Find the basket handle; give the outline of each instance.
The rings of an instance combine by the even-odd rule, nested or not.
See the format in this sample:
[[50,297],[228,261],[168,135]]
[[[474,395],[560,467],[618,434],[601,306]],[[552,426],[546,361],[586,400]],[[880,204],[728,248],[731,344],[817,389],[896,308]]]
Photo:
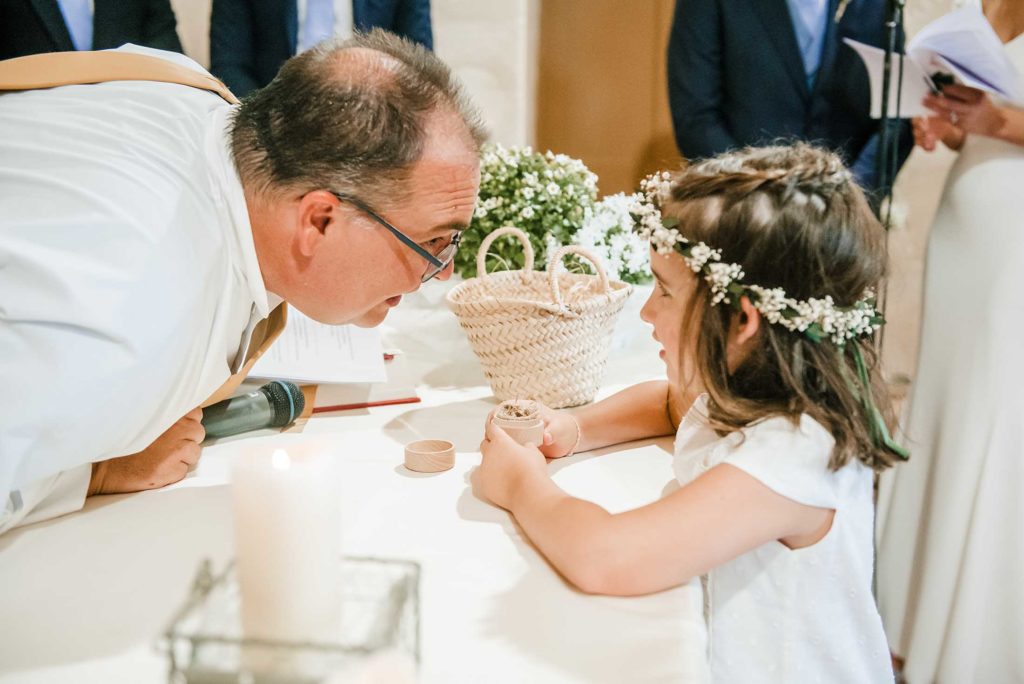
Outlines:
[[519,240],[523,247],[525,258],[523,271],[532,271],[534,267],[534,251],[530,242],[529,238],[525,232],[518,228],[513,226],[506,226],[495,230],[488,234],[483,240],[479,248],[477,256],[477,278],[486,275],[485,262],[487,251],[493,242],[498,238],[507,235],[513,235]]
[[611,286],[603,265],[598,257],[588,250],[578,245],[567,245],[559,248],[550,258],[547,267],[550,292],[555,303],[560,309],[565,307],[559,288],[556,268],[565,256],[569,254],[576,254],[590,261],[595,267],[602,291],[606,294],[611,293]]

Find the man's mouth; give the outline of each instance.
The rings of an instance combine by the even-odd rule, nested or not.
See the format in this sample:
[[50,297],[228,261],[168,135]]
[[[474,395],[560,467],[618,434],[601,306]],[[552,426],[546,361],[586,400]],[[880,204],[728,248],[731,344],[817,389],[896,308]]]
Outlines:
[[392,297],[385,300],[386,304],[390,307],[396,307],[400,303],[402,299],[402,295],[398,295],[393,297]]

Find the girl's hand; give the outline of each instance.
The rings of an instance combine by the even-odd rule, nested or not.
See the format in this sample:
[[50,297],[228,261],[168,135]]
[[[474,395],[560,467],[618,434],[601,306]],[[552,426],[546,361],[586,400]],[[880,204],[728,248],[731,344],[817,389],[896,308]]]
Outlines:
[[531,446],[523,446],[514,441],[505,431],[488,421],[484,438],[480,445],[480,450],[482,457],[481,465],[473,471],[472,480],[473,488],[476,494],[502,508],[511,509],[518,492],[540,478],[548,478],[545,457],[538,448]]
[[916,117],[912,119],[912,124],[915,143],[927,152],[934,151],[936,144],[940,141],[953,151],[961,148],[966,135],[964,131],[951,123],[947,118],[936,116]]
[[577,420],[571,415],[567,413],[553,410],[542,404],[538,403],[540,410],[540,414],[545,426],[545,433],[543,443],[539,448],[545,457],[552,459],[564,457],[573,452],[578,445],[580,436]]
[[964,132],[996,138],[1006,123],[1006,116],[1002,109],[993,103],[985,92],[958,84],[944,86],[941,96],[929,95],[924,98],[924,105],[933,110],[936,114]]

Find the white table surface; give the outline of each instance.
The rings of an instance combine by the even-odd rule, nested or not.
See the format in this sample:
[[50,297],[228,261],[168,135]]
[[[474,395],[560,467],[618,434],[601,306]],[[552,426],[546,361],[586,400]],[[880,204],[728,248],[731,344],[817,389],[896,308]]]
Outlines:
[[[83,511],[0,535],[0,684],[50,682],[166,682],[167,661],[156,645],[174,610],[182,603],[200,560],[209,557],[220,567],[232,554],[233,537],[228,478],[231,456],[259,439],[302,439],[305,434],[336,438],[341,471],[346,553],[417,560],[421,565],[422,682],[699,682],[704,676],[700,588],[696,583],[654,595],[628,599],[584,595],[569,586],[524,538],[508,514],[473,497],[467,475],[478,462],[483,420],[496,403],[461,330],[441,299],[449,284],[430,284],[402,304],[385,323],[385,343],[404,352],[389,367],[390,380],[415,385],[422,403],[316,416],[289,434],[253,433],[206,447],[198,469],[180,484],[162,490],[89,499]],[[673,485],[670,438],[612,448],[556,461],[549,466],[556,481],[568,491],[617,512],[653,501]],[[664,373],[648,328],[636,315],[649,289],[635,292],[621,318],[601,395]],[[453,470],[431,476],[412,473],[402,466],[402,445],[425,436],[452,440],[458,455]]]

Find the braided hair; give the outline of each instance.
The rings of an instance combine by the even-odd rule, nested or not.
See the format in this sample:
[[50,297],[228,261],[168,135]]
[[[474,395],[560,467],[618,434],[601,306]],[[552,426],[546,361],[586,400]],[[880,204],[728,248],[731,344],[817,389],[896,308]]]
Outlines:
[[[883,229],[873,215],[863,193],[837,155],[801,142],[795,145],[744,149],[686,166],[673,179],[662,209],[664,217],[678,219],[678,231],[692,242],[704,242],[722,251],[722,261],[742,265],[744,281],[768,288],[783,288],[789,297],[803,299],[831,296],[838,307],[852,306],[885,275],[886,253]],[[768,417],[783,415],[796,422],[806,412],[831,432],[836,442],[829,466],[836,470],[855,458],[878,470],[893,464],[895,456],[872,440],[870,417],[852,380],[857,374],[852,347],[859,345],[869,373],[869,390],[876,406],[891,425],[892,413],[871,339],[851,340],[847,345],[817,342],[779,326],[761,326],[754,348],[739,366],[730,370],[726,360],[726,342],[736,312],[728,307],[713,307],[709,285],[701,278],[684,319],[681,339],[694,339],[695,366],[709,394],[709,416],[713,427],[726,434]]]

